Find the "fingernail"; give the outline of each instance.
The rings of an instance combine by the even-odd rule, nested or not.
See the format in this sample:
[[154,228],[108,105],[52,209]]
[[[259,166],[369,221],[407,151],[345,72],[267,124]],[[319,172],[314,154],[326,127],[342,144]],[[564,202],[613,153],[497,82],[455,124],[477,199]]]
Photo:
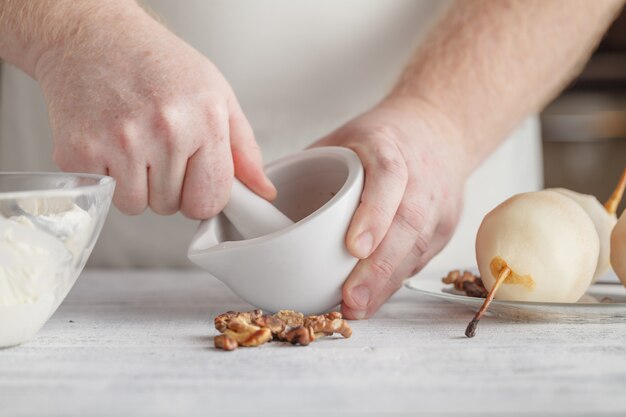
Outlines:
[[271,198],[275,198],[275,197],[277,194],[277,190],[273,183],[271,181],[266,175],[264,178],[264,185],[270,190],[270,194]]
[[374,241],[373,235],[367,231],[360,234],[357,238],[355,242],[355,253],[357,257],[362,259],[368,257],[373,249]]
[[[352,299],[356,305],[353,307],[360,308],[364,310],[366,309],[369,302],[371,293],[369,288],[364,285],[358,285],[351,290],[350,294]],[[365,314],[365,311],[362,313]]]
[[366,316],[366,310],[352,310],[352,314],[353,318],[357,320],[361,320],[365,318]]

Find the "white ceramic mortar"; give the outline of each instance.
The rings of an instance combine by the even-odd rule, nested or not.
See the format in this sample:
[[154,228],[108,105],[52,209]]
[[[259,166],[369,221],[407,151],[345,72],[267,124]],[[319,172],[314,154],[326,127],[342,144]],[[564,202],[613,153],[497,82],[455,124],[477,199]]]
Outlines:
[[273,312],[284,309],[292,309],[308,314],[322,313],[338,305],[341,300],[341,287],[358,260],[350,255],[345,246],[345,236],[353,214],[359,204],[364,180],[364,172],[358,156],[350,149],[338,147],[326,147],[312,149],[293,154],[269,164],[266,168],[267,174],[278,189],[278,198],[272,203],[295,223],[291,226],[260,237],[244,240],[223,213],[211,219],[201,222],[188,250],[189,259],[209,272],[230,287],[233,292],[254,306]]

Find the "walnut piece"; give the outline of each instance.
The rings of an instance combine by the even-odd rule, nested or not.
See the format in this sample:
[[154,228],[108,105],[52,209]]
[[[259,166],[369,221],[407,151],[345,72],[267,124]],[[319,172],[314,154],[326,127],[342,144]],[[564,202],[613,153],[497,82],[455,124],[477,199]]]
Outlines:
[[[215,322],[215,328],[224,334],[229,340],[225,338],[214,339],[215,348],[222,348],[229,347],[224,350],[232,350],[238,346],[258,346],[272,339],[272,331],[267,327],[262,327],[253,323],[253,322],[263,315],[261,310],[254,310],[254,311],[243,313],[229,311],[216,317]],[[236,343],[236,347],[232,347],[232,340]]]
[[273,315],[266,315],[259,309],[248,312],[239,312],[229,311],[220,315],[215,318],[215,328],[223,334],[215,336],[214,343],[216,348],[226,350],[233,350],[240,346],[250,347],[259,346],[273,339],[304,346],[308,345],[319,337],[328,336],[338,333],[348,339],[352,334],[351,328],[339,312],[332,312],[324,315],[310,316],[305,317],[302,313],[289,310],[283,310]]
[[304,319],[304,327],[311,327],[316,335],[320,335],[330,336],[335,333],[339,333],[345,338],[351,337],[352,331],[346,320],[343,319],[341,313],[337,312],[332,312],[325,315],[313,316],[309,316]]
[[446,277],[442,278],[442,282],[446,284],[453,284],[458,280],[461,275],[459,270],[452,270],[454,271],[450,271]]
[[234,350],[238,347],[238,345],[237,341],[226,335],[221,334],[223,335],[218,335],[214,337],[214,344],[216,348],[225,350],[229,351]]
[[298,326],[297,327],[289,328],[284,332],[279,335],[279,340],[291,343],[291,344],[305,346],[316,340],[315,334],[311,327]]
[[269,328],[273,335],[277,334],[281,332],[285,329],[286,325],[282,320],[274,316],[270,315],[264,315],[264,314],[260,316],[253,319],[253,323],[261,327]]
[[218,331],[223,332],[228,328],[228,325],[232,320],[239,319],[243,320],[245,323],[252,324],[253,320],[254,320],[263,315],[262,310],[258,309],[252,311],[246,312],[239,312],[229,311],[220,315],[215,318],[215,326]]
[[273,316],[277,318],[284,322],[286,326],[294,327],[303,325],[304,321],[304,314],[291,310],[281,310]]
[[468,296],[479,298],[485,298],[488,293],[480,277],[469,271],[463,271],[463,274],[458,270],[454,270],[449,272],[447,276],[441,279],[443,283],[453,285],[455,290],[463,292]]

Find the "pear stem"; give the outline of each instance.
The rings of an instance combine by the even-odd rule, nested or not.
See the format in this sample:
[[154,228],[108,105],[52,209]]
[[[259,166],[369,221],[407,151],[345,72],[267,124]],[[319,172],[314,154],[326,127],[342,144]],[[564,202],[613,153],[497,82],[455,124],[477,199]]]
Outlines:
[[622,175],[615,189],[612,194],[609,198],[604,205],[606,211],[610,214],[615,214],[620,203],[622,199],[626,186],[626,168],[624,168]]
[[500,270],[499,275],[492,288],[489,292],[486,298],[481,307],[467,327],[465,333],[468,338],[474,337],[477,326],[479,321],[487,310],[500,286],[506,279],[511,273],[511,269],[507,266]]

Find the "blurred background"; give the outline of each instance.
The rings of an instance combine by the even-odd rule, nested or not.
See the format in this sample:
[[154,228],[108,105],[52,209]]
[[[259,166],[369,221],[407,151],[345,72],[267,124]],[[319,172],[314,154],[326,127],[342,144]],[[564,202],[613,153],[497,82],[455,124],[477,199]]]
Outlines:
[[[595,195],[602,203],[608,198],[617,182],[626,164],[626,13],[623,12],[613,25],[580,76],[556,99],[541,114],[543,143],[545,187],[566,187],[576,191]],[[617,212],[621,213],[626,206],[624,201]]]

